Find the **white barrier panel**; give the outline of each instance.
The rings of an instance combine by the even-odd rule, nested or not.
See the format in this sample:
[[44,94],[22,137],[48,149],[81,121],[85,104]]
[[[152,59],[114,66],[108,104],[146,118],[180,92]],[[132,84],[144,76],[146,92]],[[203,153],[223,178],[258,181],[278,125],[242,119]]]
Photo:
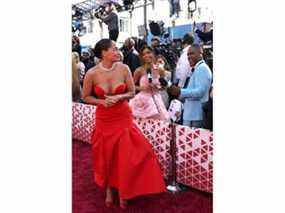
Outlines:
[[187,185],[200,190],[208,192],[212,192],[213,188],[213,133],[207,130],[203,129],[192,129],[188,127],[184,126],[177,126],[176,131],[176,138],[177,136],[176,145],[177,152],[176,161],[177,182]]
[[[178,125],[176,128],[176,147],[177,181],[184,184],[203,191],[212,192],[213,176],[213,163],[212,159],[213,153],[213,133],[204,129],[192,129],[188,127]],[[157,120],[149,119],[135,119],[135,122],[149,140],[153,147],[159,161],[163,173],[166,178],[170,176],[171,155],[170,151],[171,131],[169,123]],[[73,103],[72,114],[73,115],[72,122],[72,138],[78,140],[85,142],[90,143],[95,124],[95,114],[96,108],[95,106],[78,103]]]

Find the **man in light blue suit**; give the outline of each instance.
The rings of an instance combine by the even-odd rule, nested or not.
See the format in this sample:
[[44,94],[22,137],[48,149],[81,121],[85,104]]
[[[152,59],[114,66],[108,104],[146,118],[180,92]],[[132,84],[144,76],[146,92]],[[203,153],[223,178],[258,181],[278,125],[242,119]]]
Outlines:
[[183,125],[199,128],[202,127],[203,114],[203,110],[202,108],[203,104],[207,102],[209,98],[209,92],[211,87],[212,81],[212,74],[210,69],[203,59],[203,53],[202,49],[199,44],[194,44],[189,48],[188,53],[188,58],[191,68],[192,66],[192,71],[187,78],[183,89],[175,86],[171,86],[168,90],[169,93],[175,97],[177,97],[181,100],[184,100]]

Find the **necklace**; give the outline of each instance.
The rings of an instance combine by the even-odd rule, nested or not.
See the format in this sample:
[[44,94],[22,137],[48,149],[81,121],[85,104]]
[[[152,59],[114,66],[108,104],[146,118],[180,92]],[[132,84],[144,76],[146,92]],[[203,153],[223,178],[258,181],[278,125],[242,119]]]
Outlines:
[[108,72],[112,71],[114,69],[116,65],[116,63],[113,63],[112,67],[109,69],[104,67],[102,63],[103,62],[99,63],[100,68],[105,71]]

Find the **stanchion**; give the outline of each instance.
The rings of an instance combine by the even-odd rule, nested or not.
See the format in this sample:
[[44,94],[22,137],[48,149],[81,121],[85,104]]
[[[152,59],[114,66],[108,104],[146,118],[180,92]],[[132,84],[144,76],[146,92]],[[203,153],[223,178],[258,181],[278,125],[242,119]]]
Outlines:
[[170,144],[170,149],[172,161],[171,164],[171,172],[170,170],[171,176],[171,184],[167,186],[167,190],[173,193],[177,193],[181,191],[182,191],[177,182],[176,162],[176,128],[177,124],[171,119],[170,128],[171,126],[171,134],[172,136]]

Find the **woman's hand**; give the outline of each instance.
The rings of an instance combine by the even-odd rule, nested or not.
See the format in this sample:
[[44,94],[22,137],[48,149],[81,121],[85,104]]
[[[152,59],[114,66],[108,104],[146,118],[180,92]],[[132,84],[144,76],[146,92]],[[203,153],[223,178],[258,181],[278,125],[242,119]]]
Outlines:
[[107,107],[111,106],[109,102],[108,102],[104,99],[100,99],[99,104],[102,105],[107,108]]
[[159,90],[161,87],[159,84],[149,83],[149,88],[152,90]]
[[107,97],[109,98],[107,98],[106,96],[106,99],[100,99],[99,104],[102,105],[107,108],[108,107],[112,106],[117,102],[112,98]]
[[147,85],[143,85],[139,87],[139,91],[149,92],[151,88]]
[[121,95],[115,95],[111,96],[105,95],[105,101],[107,106],[110,107],[108,106],[113,106],[115,104],[119,101],[121,100]]
[[159,90],[161,87],[159,85],[151,83],[148,83],[148,85],[143,85],[139,87],[139,91],[149,92]]
[[181,92],[180,88],[173,85],[167,88],[167,92],[171,95],[177,98],[178,97],[179,97]]

